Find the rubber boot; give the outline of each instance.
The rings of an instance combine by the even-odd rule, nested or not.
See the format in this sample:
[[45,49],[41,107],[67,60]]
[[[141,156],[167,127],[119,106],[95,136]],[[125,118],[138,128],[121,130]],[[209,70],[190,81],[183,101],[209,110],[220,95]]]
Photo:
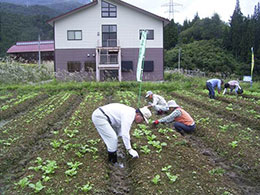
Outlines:
[[113,152],[108,152],[108,161],[114,163],[118,162],[117,161],[117,151]]

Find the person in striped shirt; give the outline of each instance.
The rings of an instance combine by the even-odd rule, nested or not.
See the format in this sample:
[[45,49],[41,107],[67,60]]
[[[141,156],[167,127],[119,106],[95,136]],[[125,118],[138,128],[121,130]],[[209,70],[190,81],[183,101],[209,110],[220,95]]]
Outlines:
[[169,123],[174,122],[173,125],[174,128],[182,135],[184,135],[184,131],[186,133],[191,133],[195,131],[195,126],[196,128],[195,122],[192,117],[173,100],[169,100],[171,101],[168,101],[168,104],[171,114],[162,118],[158,120],[153,121],[154,126],[155,125],[157,125],[160,123]]

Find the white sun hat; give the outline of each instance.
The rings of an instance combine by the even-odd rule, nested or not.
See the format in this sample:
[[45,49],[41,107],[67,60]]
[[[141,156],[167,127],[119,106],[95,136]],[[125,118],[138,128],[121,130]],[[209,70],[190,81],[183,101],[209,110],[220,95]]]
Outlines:
[[181,107],[173,100],[169,100],[171,101],[168,101],[167,105],[168,103],[168,107]]
[[146,98],[153,94],[153,92],[151,91],[147,91],[145,98],[146,96]]
[[148,122],[148,120],[152,115],[151,111],[149,110],[147,106],[144,107],[139,109],[142,115],[146,122],[147,124]]

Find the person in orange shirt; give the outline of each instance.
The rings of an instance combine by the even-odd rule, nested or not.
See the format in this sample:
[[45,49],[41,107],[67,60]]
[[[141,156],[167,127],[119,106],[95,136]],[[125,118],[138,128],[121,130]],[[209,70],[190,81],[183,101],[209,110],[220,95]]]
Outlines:
[[177,131],[182,135],[184,135],[184,131],[186,133],[191,133],[195,131],[195,126],[196,128],[195,122],[191,116],[183,109],[173,100],[169,100],[171,101],[168,101],[168,106],[171,113],[171,114],[158,120],[153,121],[153,124],[156,125],[160,123],[170,123],[174,121],[175,121],[173,125],[176,130]]

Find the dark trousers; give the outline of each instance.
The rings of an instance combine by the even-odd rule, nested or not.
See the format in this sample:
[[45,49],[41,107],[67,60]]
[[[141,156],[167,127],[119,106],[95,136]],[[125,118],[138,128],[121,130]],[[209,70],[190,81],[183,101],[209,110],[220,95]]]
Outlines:
[[209,92],[209,98],[211,99],[215,99],[215,92],[213,87],[211,83],[210,82],[206,82],[206,86]]
[[196,126],[195,125],[195,124],[191,126],[188,126],[184,124],[179,122],[175,122],[174,125],[175,129],[179,132],[183,132],[184,131],[186,133],[190,133],[194,132]]

